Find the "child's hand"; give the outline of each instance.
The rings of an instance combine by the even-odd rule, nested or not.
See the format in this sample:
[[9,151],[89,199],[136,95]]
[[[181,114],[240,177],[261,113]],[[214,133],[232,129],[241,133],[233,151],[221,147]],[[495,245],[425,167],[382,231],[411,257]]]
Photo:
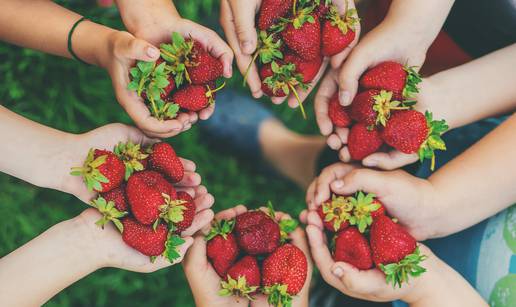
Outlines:
[[[209,262],[206,255],[206,242],[203,234],[198,234],[195,238],[192,248],[185,258],[184,265],[184,270],[197,306],[249,306],[249,300],[242,298],[236,298],[232,296],[224,297],[218,295],[220,288],[220,278]],[[240,205],[233,208],[222,211],[217,214],[215,218],[219,220],[230,220],[241,214],[247,212],[247,207]],[[205,230],[209,232],[209,227]]]
[[85,232],[85,238],[89,241],[91,250],[85,251],[86,254],[94,253],[99,262],[98,267],[113,267],[136,272],[142,272],[146,273],[153,272],[180,262],[187,251],[193,243],[192,237],[182,237],[186,241],[178,249],[181,256],[173,264],[163,257],[157,257],[155,261],[151,262],[148,257],[127,245],[122,239],[120,232],[110,223],[106,224],[103,229],[94,224],[101,218],[101,214],[95,209],[87,209],[83,213],[74,219],[83,226]]

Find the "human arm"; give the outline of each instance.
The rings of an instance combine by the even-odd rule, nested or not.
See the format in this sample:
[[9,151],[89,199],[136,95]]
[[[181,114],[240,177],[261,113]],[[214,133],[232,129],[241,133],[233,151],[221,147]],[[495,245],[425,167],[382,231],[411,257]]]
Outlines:
[[[93,209],[88,209],[77,217],[57,224],[16,250],[0,259],[0,301],[2,306],[37,306],[42,305],[62,290],[87,275],[101,268],[112,267],[138,272],[152,272],[173,265],[162,257],[158,257],[155,262],[151,263],[148,257],[141,254],[124,243],[119,233],[113,225],[106,225],[103,230],[93,223],[100,218],[100,214]],[[179,250],[182,256],[193,242],[192,237],[187,237]]]

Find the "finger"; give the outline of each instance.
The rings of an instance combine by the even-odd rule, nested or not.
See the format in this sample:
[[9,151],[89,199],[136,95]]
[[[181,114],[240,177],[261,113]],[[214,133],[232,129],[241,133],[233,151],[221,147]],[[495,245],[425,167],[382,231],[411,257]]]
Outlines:
[[299,216],[299,220],[302,222],[300,223],[307,224],[307,220],[308,212],[305,208],[300,214]]
[[190,172],[186,171],[188,172],[185,172],[183,177],[181,181],[175,184],[176,185],[180,187],[194,187],[200,185],[201,181],[201,177],[198,173]]
[[329,147],[333,150],[339,150],[343,145],[341,140],[337,134],[335,133],[329,136],[326,142]]
[[229,0],[231,7],[232,14],[234,19],[235,30],[238,38],[240,49],[244,54],[248,55],[252,55],[256,49],[257,43],[257,37],[255,25],[255,21],[256,7],[252,6],[253,1]]
[[211,104],[210,106],[200,111],[198,115],[201,120],[206,120],[210,118],[214,112],[215,110],[215,104]]
[[181,161],[183,165],[185,171],[195,172],[196,168],[196,166],[195,162],[192,161],[184,158],[180,158]]
[[358,88],[358,82],[361,75],[368,69],[370,57],[366,54],[356,52],[360,49],[355,49],[351,54],[347,61],[345,61],[340,71],[339,76],[339,98],[340,102],[343,106],[347,106],[351,104],[352,100],[355,96]]
[[[233,50],[236,60],[238,68],[243,76],[246,72],[248,67],[252,61],[252,57],[243,53],[241,50],[234,23],[234,17],[228,0],[223,0],[221,3],[221,16],[220,21],[225,33],[226,38]],[[260,98],[263,94],[261,87],[261,83],[256,64],[252,63],[247,76],[247,83],[254,98]]]
[[373,193],[378,196],[383,194],[383,191],[385,191],[391,183],[388,177],[388,173],[363,168],[365,169],[355,169],[331,183],[331,190],[336,193],[342,195],[347,195],[352,194],[358,191],[365,191],[371,193]]
[[133,38],[131,35],[132,39],[125,40],[125,44],[121,46],[122,50],[117,50],[125,57],[129,59],[136,60],[151,62],[155,61],[159,58],[160,54],[159,49],[154,46],[146,41],[141,39]]
[[214,203],[214,197],[210,194],[205,194],[195,198],[196,210],[198,212],[212,207]]
[[307,236],[312,257],[316,266],[319,270],[324,280],[333,286],[337,288],[340,282],[340,280],[330,271],[334,263],[329,250],[325,243],[323,238],[324,234],[321,230],[314,226],[308,225],[306,228],[306,232]]
[[331,99],[338,89],[337,83],[335,79],[334,72],[330,71],[323,79],[314,100],[314,104],[316,119],[317,123],[322,134],[328,136],[333,130],[333,125],[328,115],[328,109],[329,103]]
[[152,138],[147,137],[142,131],[135,127],[131,126],[125,125],[128,130],[128,139],[126,140],[130,141],[135,144],[140,144],[144,146],[148,146],[153,144],[159,141],[159,140]]
[[184,192],[188,194],[189,194],[192,198],[195,193],[195,190],[191,187],[181,187],[177,186],[179,187],[175,187],[177,192],[182,191],[180,192]]
[[198,185],[200,186],[195,187],[195,195],[198,196],[204,195],[208,193],[208,191],[206,187],[202,185]]
[[271,100],[273,104],[274,104],[278,105],[283,103],[287,98],[287,96],[283,97],[270,97]]
[[316,206],[327,200],[331,197],[331,193],[330,184],[335,181],[343,177],[354,169],[355,167],[349,164],[341,163],[336,163],[324,169],[317,181],[316,189],[315,194],[314,201]]
[[379,292],[388,286],[385,282],[385,276],[379,269],[359,270],[348,263],[340,262],[336,262],[331,269],[333,275],[340,279],[342,284],[350,295],[360,298],[364,298],[370,294]]
[[348,142],[348,137],[350,129],[348,128],[339,128],[341,127],[337,128],[336,127],[335,131],[340,140],[342,144],[347,144]]
[[394,170],[413,163],[418,161],[418,154],[405,154],[401,152],[397,151],[390,151],[386,153],[384,152],[375,153],[365,158],[362,162],[364,166],[371,167],[375,167],[386,170]]
[[324,228],[322,220],[317,212],[313,211],[309,211],[307,214],[307,223],[320,229],[321,231],[325,229]]
[[351,157],[350,155],[349,148],[346,146],[344,146],[339,152],[339,160],[346,163],[351,161]]
[[242,205],[238,205],[238,206],[224,210],[219,212],[215,217],[218,220],[228,220],[232,219],[241,214],[246,212],[247,208],[246,207]]
[[316,208],[314,204],[315,193],[316,189],[317,181],[318,177],[316,177],[311,183],[308,188],[307,190],[306,197],[305,202],[306,200],[307,205],[310,210],[315,210]]
[[187,229],[181,233],[181,236],[190,236],[196,233],[197,231],[210,224],[214,217],[214,213],[211,209],[206,209],[196,214],[193,221],[191,226]]

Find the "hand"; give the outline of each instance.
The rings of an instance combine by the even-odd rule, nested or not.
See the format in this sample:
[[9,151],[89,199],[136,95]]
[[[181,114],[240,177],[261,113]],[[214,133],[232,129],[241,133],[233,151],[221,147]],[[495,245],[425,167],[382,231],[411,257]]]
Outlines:
[[[420,241],[444,235],[439,231],[444,231],[444,227],[439,224],[440,214],[445,214],[444,202],[437,201],[436,191],[429,181],[414,177],[405,172],[400,170],[388,172],[377,171],[369,169],[360,169],[344,163],[338,163],[325,168],[321,174],[310,186],[307,193],[308,210],[315,212],[318,206],[331,197],[331,193],[342,195],[351,195],[359,191],[373,193],[382,203],[386,208],[389,214],[399,220],[400,224],[404,226],[413,237]],[[310,224],[323,226],[317,219],[309,220]]]
[[[220,288],[220,278],[209,262],[206,255],[206,242],[204,238],[204,234],[198,234],[195,238],[192,248],[183,262],[185,274],[187,278],[197,306],[249,306],[249,301],[244,298],[236,298],[232,296],[224,297],[218,295]],[[241,214],[247,212],[247,207],[240,205],[233,208],[222,211],[217,214],[215,218],[218,220],[230,220]],[[209,233],[209,227],[205,227],[205,233]]]
[[[291,239],[291,243],[301,249],[305,255],[307,259],[308,267],[307,274],[307,278],[303,287],[301,291],[295,296],[293,296],[292,303],[292,307],[305,307],[309,306],[309,293],[311,280],[313,269],[313,265],[311,257],[307,239],[305,233],[301,227],[299,227],[289,234],[289,238]],[[269,307],[266,296],[262,294],[257,294],[254,301],[251,301],[251,307]],[[277,221],[291,219],[291,217],[287,214],[282,212],[276,211],[275,216]],[[266,208],[263,207],[259,209],[267,212]]]
[[94,254],[99,263],[97,267],[113,267],[136,272],[149,273],[172,265],[181,262],[186,252],[193,243],[192,237],[182,237],[185,241],[178,249],[181,256],[173,263],[169,262],[165,257],[157,257],[155,261],[151,262],[148,256],[142,254],[124,243],[119,232],[112,223],[106,224],[103,229],[94,224],[101,218],[101,214],[97,210],[89,208],[73,220],[82,230],[85,240],[87,240],[91,249],[84,252]]

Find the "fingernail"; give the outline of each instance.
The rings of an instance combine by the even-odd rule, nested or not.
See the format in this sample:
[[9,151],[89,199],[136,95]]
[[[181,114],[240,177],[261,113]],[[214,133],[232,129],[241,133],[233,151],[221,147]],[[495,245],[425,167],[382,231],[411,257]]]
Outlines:
[[158,49],[154,47],[148,47],[147,50],[147,55],[152,58],[155,58],[159,56],[159,54],[160,54]]
[[373,159],[369,159],[367,160],[363,160],[363,165],[369,167],[376,167],[378,165],[378,161]]
[[242,51],[247,54],[251,54],[253,51],[253,47],[251,43],[252,42],[247,41],[243,41],[241,45]]
[[345,183],[341,180],[336,180],[338,181],[334,181],[333,186],[337,188],[339,188],[343,186],[344,184]]
[[350,101],[350,93],[347,91],[340,91],[339,96],[339,100],[341,104],[341,105],[345,106],[349,105]]
[[334,268],[332,272],[336,277],[341,278],[344,274],[344,272],[342,268],[337,266],[338,267]]

